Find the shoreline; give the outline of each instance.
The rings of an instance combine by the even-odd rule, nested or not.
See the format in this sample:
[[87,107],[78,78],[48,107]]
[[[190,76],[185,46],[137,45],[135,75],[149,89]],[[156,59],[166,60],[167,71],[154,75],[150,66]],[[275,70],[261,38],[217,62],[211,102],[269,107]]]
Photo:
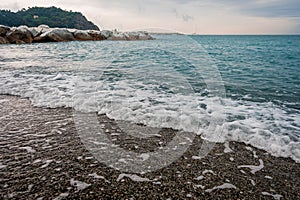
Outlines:
[[149,33],[144,31],[132,32],[120,32],[116,30],[111,31],[109,30],[104,30],[100,31],[96,30],[84,30],[61,28],[51,28],[46,25],[41,25],[37,27],[26,27],[28,26],[11,27],[0,25],[0,44],[16,44],[39,43],[58,42],[81,41],[95,41],[110,40],[125,41],[148,40],[155,40]]
[[[0,197],[7,199],[37,199],[43,197],[43,199],[64,198],[86,198],[90,199],[97,198],[139,198],[143,199],[154,198],[197,199],[201,198],[210,199],[244,199],[248,198],[259,199],[299,199],[300,193],[300,164],[289,158],[275,157],[264,151],[243,143],[233,142],[216,144],[210,153],[204,159],[194,159],[203,141],[200,137],[196,136],[191,146],[180,158],[168,166],[159,170],[144,174],[130,174],[111,168],[100,162],[86,149],[77,133],[71,108],[40,108],[32,106],[28,99],[10,95],[0,95],[1,120],[0,125],[1,148],[0,167]],[[175,130],[165,129],[161,137],[151,137],[144,141],[136,140],[124,134],[112,135],[116,130],[109,127],[107,132],[117,145],[129,150],[145,152],[150,151],[170,141],[175,134]],[[104,116],[99,116],[99,120],[112,128],[114,121]]]

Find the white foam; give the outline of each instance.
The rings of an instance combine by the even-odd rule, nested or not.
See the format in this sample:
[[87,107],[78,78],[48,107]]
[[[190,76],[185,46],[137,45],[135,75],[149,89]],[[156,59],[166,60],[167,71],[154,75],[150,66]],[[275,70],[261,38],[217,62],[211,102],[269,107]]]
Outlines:
[[117,181],[119,181],[123,179],[124,177],[128,177],[129,178],[133,181],[138,182],[147,182],[151,181],[151,180],[147,178],[143,178],[137,175],[133,174],[120,174],[117,179]]
[[49,166],[50,164],[51,163],[55,160],[45,160],[45,164],[40,167],[41,168],[45,168]]
[[263,160],[259,159],[260,165],[259,166],[251,165],[242,165],[237,167],[240,168],[250,168],[251,169],[251,173],[254,174],[264,168],[264,165]]
[[28,185],[28,192],[30,192],[34,185],[33,184],[29,184],[31,185]]
[[229,142],[225,142],[224,144],[225,150],[224,148],[224,153],[230,153],[234,151],[229,147]]
[[206,186],[200,185],[193,185],[197,188],[201,188],[203,190],[205,187]]
[[201,173],[204,175],[209,173],[215,175],[217,175],[211,170],[206,169]]
[[19,147],[19,149],[21,149],[25,150],[29,153],[35,153],[36,152],[33,148],[29,146],[24,146],[26,147]]
[[268,179],[272,180],[273,178],[270,176],[265,176],[266,179]]
[[90,184],[88,184],[84,182],[75,180],[72,178],[70,181],[70,183],[71,185],[76,187],[77,189],[77,191],[83,190],[89,187],[90,186],[92,185]]
[[248,146],[244,147],[249,151],[253,151],[253,148],[252,148]]
[[69,196],[69,193],[61,193],[59,196],[54,199],[55,200],[60,200],[64,199]]
[[201,175],[196,178],[193,179],[197,180],[203,180],[205,177],[202,175]]
[[148,159],[150,158],[150,154],[144,153],[139,156],[140,157],[144,160],[143,161],[149,160]]
[[94,174],[90,174],[87,176],[92,177],[95,179],[102,179],[106,181],[104,182],[108,182],[109,184],[109,182],[104,176],[100,176],[96,173],[92,173]]
[[162,183],[158,181],[157,182],[153,182],[153,184],[157,185],[161,185]]
[[[188,81],[179,73],[173,70],[165,69],[160,65],[156,68],[138,67],[130,71],[117,66],[107,67],[114,58],[112,53],[106,54],[97,48],[107,48],[107,46],[94,48],[87,48],[95,54],[87,54],[78,52],[78,47],[70,45],[71,50],[57,44],[63,53],[75,52],[80,56],[86,57],[87,61],[83,64],[77,57],[66,57],[62,60],[60,56],[42,49],[37,56],[33,53],[24,55],[24,49],[17,49],[20,47],[11,47],[5,50],[5,57],[9,57],[13,61],[7,62],[1,67],[0,80],[0,94],[11,94],[30,98],[34,106],[44,106],[52,108],[61,107],[72,107],[80,111],[104,113],[113,119],[141,123],[158,128],[167,127],[201,134],[203,138],[207,138],[217,142],[236,141],[243,142],[265,150],[276,156],[290,157],[296,161],[300,162],[300,119],[299,111],[277,106],[270,102],[261,103],[244,100],[234,100],[227,98],[221,98],[222,106],[219,98],[205,97],[195,94]],[[220,118],[222,123],[217,127],[210,129],[206,124]],[[18,59],[12,59],[11,55],[21,55],[28,60]],[[28,52],[34,52],[35,46],[28,46]],[[37,59],[39,56],[47,58],[42,61]],[[160,86],[171,91],[159,90]],[[223,123],[222,121],[225,112],[227,118]],[[103,71],[117,76],[103,74]],[[95,60],[91,57],[98,57],[102,59]],[[148,135],[139,134],[140,138]],[[150,65],[145,60],[145,66]],[[206,108],[199,107],[204,104]],[[217,130],[221,133],[216,134]]]
[[268,192],[262,192],[262,195],[267,196],[271,196],[276,200],[281,200],[279,199],[283,198],[283,196],[278,194],[276,194],[274,195]]
[[1,162],[0,164],[0,169],[6,168],[7,166],[2,164]]
[[232,184],[228,183],[224,183],[223,185],[213,187],[212,189],[207,189],[204,191],[210,193],[213,192],[214,190],[223,189],[237,189],[237,187]]

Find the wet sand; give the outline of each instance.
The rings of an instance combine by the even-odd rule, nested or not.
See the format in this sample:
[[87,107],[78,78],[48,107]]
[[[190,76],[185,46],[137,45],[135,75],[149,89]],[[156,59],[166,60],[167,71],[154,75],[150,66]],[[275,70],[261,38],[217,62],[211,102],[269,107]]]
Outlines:
[[[216,144],[213,149],[205,158],[195,159],[203,141],[197,136],[188,150],[176,161],[162,169],[144,174],[135,174],[122,172],[108,166],[94,158],[92,154],[86,149],[77,133],[74,123],[72,109],[66,108],[53,109],[32,107],[29,100],[14,96],[0,95],[0,199],[149,199],[300,199],[300,164],[288,158],[279,158],[272,156],[266,152],[242,143],[230,142],[226,148],[224,144]],[[171,140],[175,131],[171,129],[164,129],[159,137],[153,137],[145,139],[136,139],[125,134],[113,135],[116,131],[113,127],[114,121],[109,119],[105,116],[99,116],[99,120],[106,124],[108,130],[107,135],[112,138],[115,144],[125,149],[138,152],[152,151]]]

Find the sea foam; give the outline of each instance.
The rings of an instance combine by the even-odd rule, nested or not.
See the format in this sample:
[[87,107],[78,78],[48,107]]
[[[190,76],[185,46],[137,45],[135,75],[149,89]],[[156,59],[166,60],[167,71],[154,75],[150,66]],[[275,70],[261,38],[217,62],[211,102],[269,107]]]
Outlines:
[[[131,43],[124,42],[125,50],[118,48],[119,43],[108,42],[102,43],[85,43],[49,44],[27,45],[26,49],[22,46],[8,46],[1,58],[4,62],[0,67],[0,94],[10,94],[29,98],[34,106],[55,108],[62,107],[69,107],[79,111],[105,114],[112,119],[144,124],[153,127],[162,128],[166,127],[185,131],[200,135],[204,138],[217,142],[235,141],[244,142],[265,150],[276,156],[289,157],[300,163],[300,115],[299,110],[289,107],[279,105],[269,101],[253,101],[252,97],[247,95],[239,99],[223,96],[213,96],[209,95],[213,87],[207,88],[208,82],[202,79],[201,73],[189,61],[181,57],[183,48],[177,44],[186,40],[177,36],[175,44],[173,39],[167,38],[163,40]],[[168,52],[161,47],[170,40],[174,43]],[[200,56],[201,63],[210,63],[209,58]],[[201,55],[206,53],[196,51],[193,55]],[[17,54],[16,58],[12,59],[11,54]],[[140,46],[150,46],[144,49]],[[23,53],[25,51],[34,53]]]

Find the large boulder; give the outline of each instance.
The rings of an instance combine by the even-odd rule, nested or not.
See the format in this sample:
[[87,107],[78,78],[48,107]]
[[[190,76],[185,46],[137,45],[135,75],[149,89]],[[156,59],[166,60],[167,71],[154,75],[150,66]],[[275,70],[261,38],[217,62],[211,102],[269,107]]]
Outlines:
[[39,36],[34,38],[34,42],[61,42],[74,41],[75,39],[72,33],[65,29],[52,29],[54,30],[50,30],[44,33]]
[[76,40],[86,41],[90,40],[94,40],[94,38],[87,32],[89,31],[80,30],[76,30],[73,34]]
[[152,40],[153,38],[146,32],[141,31],[137,32],[126,32],[122,33],[115,30],[116,31],[112,32],[112,36],[111,34],[109,38],[108,36],[108,40]]
[[40,36],[42,34],[51,30],[54,30],[52,29],[47,25],[40,25],[37,27],[32,27],[28,28],[31,33],[32,33],[33,37],[34,38]]
[[138,32],[129,32],[125,33],[125,35],[128,41],[129,40],[150,40],[154,39],[146,32],[140,31]]
[[108,38],[105,38],[105,37],[100,31],[90,30],[89,29],[88,33],[93,39],[94,40],[104,40]]
[[9,44],[8,40],[5,38],[0,36],[0,44]]
[[25,43],[31,43],[33,41],[33,37],[27,26],[21,26],[19,27],[10,29],[10,30],[6,35],[6,39],[11,43],[16,43],[18,41],[18,43],[22,43],[20,42],[19,41],[23,41]]
[[29,30],[32,34],[34,38],[40,36],[40,35],[49,31],[53,30],[53,28],[51,28],[47,25],[40,25],[37,27],[30,27]]
[[16,39],[15,44],[25,44],[27,43],[22,40],[17,40]]
[[57,42],[72,41],[76,40],[75,39],[72,33],[65,29],[55,29],[51,31],[46,34],[47,36],[48,37]]
[[128,37],[126,33],[123,33],[114,31],[112,35],[107,39],[110,40],[127,40]]
[[106,40],[149,40],[154,39],[146,32],[120,32],[116,30],[111,31],[107,30],[98,31],[94,30],[79,30],[75,29],[55,28],[50,28],[46,25],[41,25],[37,27],[32,27],[28,28],[27,26],[21,26],[12,28],[0,25],[0,44],[5,44],[10,43],[19,44],[35,42],[64,42],[77,40],[78,41],[86,41],[93,40],[91,41]]
[[40,25],[36,28],[43,29],[49,29],[51,28],[47,25],[41,24],[43,25]]
[[10,30],[10,27],[5,26],[1,25],[0,26],[0,36],[2,37],[6,36],[7,32],[11,31]]
[[112,36],[113,35],[113,31],[107,30],[102,30],[101,33],[106,39]]
[[33,37],[34,38],[39,36],[43,33],[42,30],[44,29],[40,29],[36,27],[30,27],[29,30],[31,33]]
[[151,35],[150,36],[148,32],[140,31],[135,33],[137,34],[138,37],[138,40],[154,40],[154,39]]
[[79,29],[73,29],[68,28],[66,29],[74,35],[74,33]]

